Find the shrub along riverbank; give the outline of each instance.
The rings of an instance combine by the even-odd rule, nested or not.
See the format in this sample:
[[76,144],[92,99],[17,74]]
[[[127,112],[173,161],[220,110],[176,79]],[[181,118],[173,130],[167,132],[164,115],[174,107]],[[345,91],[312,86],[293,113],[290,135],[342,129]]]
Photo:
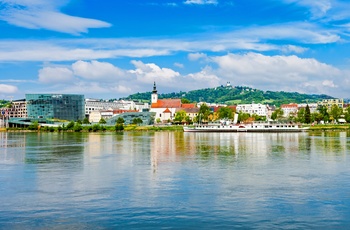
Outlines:
[[130,125],[126,125],[118,124],[114,126],[106,126],[101,124],[87,125],[76,124],[73,126],[60,126],[56,127],[40,126],[29,126],[26,128],[5,128],[0,131],[21,131],[44,132],[111,132],[132,131],[183,131],[183,126],[179,125],[157,126],[146,126]]

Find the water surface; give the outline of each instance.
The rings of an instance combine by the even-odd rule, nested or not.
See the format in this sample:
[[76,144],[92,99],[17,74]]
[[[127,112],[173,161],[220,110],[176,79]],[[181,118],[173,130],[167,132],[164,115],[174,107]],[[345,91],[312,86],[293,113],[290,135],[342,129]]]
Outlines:
[[126,132],[119,133],[0,133],[0,229],[102,229],[121,228],[146,229],[173,228],[177,229],[220,228],[265,229],[269,228],[290,229],[330,228],[346,229],[350,224],[350,202],[349,133],[344,132],[296,133],[194,133],[172,132]]

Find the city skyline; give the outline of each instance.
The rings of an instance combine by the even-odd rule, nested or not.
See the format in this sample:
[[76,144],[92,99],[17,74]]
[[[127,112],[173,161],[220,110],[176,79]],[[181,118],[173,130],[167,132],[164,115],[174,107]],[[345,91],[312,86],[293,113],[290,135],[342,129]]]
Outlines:
[[325,94],[336,97],[349,98],[347,90],[350,85],[349,51],[350,13],[350,3],[338,0],[303,1],[299,0],[228,1],[220,0],[139,0],[131,1],[49,0],[0,0],[0,74],[0,99],[21,99],[25,94],[38,93],[82,94],[88,98],[120,98],[134,93],[151,91],[155,80],[160,93],[184,91],[214,87],[230,82],[234,86],[241,85],[263,90],[296,92],[312,94]]

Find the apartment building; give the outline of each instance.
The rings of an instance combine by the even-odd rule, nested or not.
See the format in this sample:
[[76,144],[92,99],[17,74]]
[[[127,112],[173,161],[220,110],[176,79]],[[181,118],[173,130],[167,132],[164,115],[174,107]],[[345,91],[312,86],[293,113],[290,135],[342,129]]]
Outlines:
[[26,101],[25,99],[21,99],[19,100],[15,100],[11,102],[12,107],[10,108],[8,108],[8,115],[9,117],[22,118],[26,118],[27,116],[27,110]]
[[267,105],[259,104],[251,103],[253,104],[241,104],[237,105],[236,110],[237,113],[241,112],[250,114],[251,115],[255,114],[260,116],[264,116],[267,117],[268,115],[268,109]]
[[325,99],[317,103],[319,107],[320,106],[324,106],[328,108],[329,109],[331,109],[333,105],[337,105],[339,108],[343,109],[344,105],[344,100],[342,99]]

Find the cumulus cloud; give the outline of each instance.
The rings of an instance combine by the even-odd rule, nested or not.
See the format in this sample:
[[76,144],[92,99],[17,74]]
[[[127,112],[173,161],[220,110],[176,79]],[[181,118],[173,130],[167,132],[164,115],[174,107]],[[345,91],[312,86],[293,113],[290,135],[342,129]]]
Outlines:
[[39,82],[47,84],[56,83],[63,83],[68,84],[72,82],[74,78],[73,76],[73,72],[70,69],[62,67],[45,67],[39,70]]
[[74,72],[75,75],[81,77],[85,79],[92,80],[111,81],[116,80],[119,78],[124,77],[124,72],[120,69],[112,64],[107,62],[91,61],[92,62],[81,61],[81,60],[72,64],[72,68]]
[[192,53],[188,54],[188,59],[191,61],[196,61],[200,59],[206,59],[207,57],[207,55],[203,53]]
[[66,1],[55,1],[37,0],[33,1],[23,0],[2,0],[0,1],[3,5],[2,15],[0,13],[0,20],[6,21],[9,24],[30,29],[45,29],[60,32],[78,35],[79,34],[88,32],[88,28],[97,28],[110,27],[111,24],[99,20],[72,16],[63,13],[59,11],[59,8],[63,6]]
[[146,64],[141,61],[138,61],[134,60],[130,62],[135,66],[136,70],[131,70],[128,72],[137,75],[137,79],[143,82],[151,82],[156,81],[162,83],[168,83],[173,82],[175,78],[180,76],[180,73],[173,70],[169,68],[162,68],[157,65],[153,63],[148,63]]
[[334,88],[336,84],[332,84],[335,80],[340,81],[342,72],[338,69],[326,64],[310,58],[300,58],[294,55],[288,56],[268,56],[250,52],[252,53],[240,54],[232,54],[232,53],[222,56],[213,57],[212,61],[219,65],[218,66],[217,73],[225,79],[235,85],[248,85],[257,88],[267,90],[279,90],[313,93],[323,93],[330,92],[329,87]]
[[183,3],[185,4],[189,4],[204,5],[216,5],[218,4],[217,0],[187,0]]
[[210,67],[206,66],[207,67],[203,68],[200,72],[188,74],[189,75],[185,76],[186,82],[188,81],[192,83],[193,87],[194,85],[196,89],[201,88],[215,87],[219,85],[220,85],[220,78],[213,73],[213,71]]
[[16,86],[5,84],[0,84],[0,93],[5,94],[11,94],[16,93],[18,92],[18,88]]

